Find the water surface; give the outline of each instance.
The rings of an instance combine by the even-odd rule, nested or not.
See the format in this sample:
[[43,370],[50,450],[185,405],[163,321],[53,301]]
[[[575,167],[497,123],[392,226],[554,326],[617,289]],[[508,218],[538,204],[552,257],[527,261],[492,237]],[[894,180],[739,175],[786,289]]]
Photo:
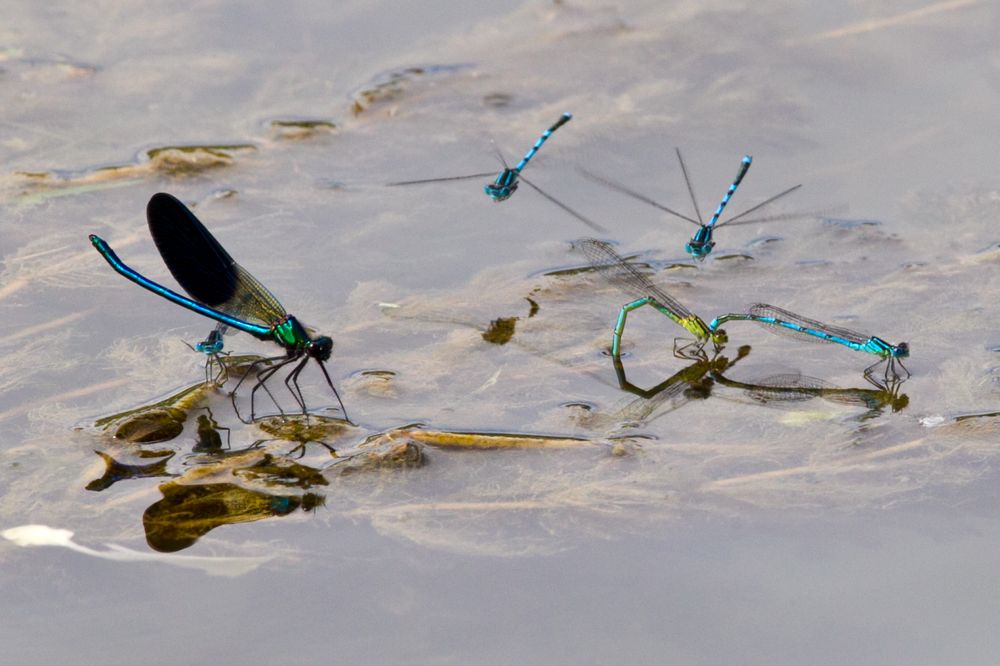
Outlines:
[[[202,1],[177,12],[115,3],[95,8],[14,3],[0,32],[0,258],[0,530],[35,524],[74,532],[29,532],[62,546],[0,545],[4,649],[12,663],[257,662],[575,663],[994,662],[996,507],[1000,254],[995,128],[1000,82],[997,10],[987,1],[840,3],[805,9],[793,3],[458,3],[442,1],[403,11],[392,3],[294,3],[279,10]],[[212,324],[141,291],[110,271],[85,239],[98,232],[138,271],[171,283],[144,225],[144,203],[159,190],[188,201],[225,247],[306,322],[336,339],[330,369],[355,425],[323,432],[326,446],[239,423],[222,391],[198,396],[228,433],[226,454],[204,449],[196,420],[208,412],[185,404],[179,437],[145,445],[116,441],[94,421],[176,395],[203,378],[202,359],[184,345],[202,339]],[[647,308],[630,317],[624,351],[625,391],[606,352],[623,295],[588,272],[571,242],[591,231],[525,187],[502,205],[489,202],[478,180],[402,189],[382,182],[500,169],[490,139],[511,162],[566,109],[575,114],[525,171],[532,181],[605,225],[621,253],[649,265],[653,279],[706,319],[760,300],[912,346],[911,379],[887,396],[861,378],[870,358],[833,346],[805,345],[733,322],[728,347],[708,367],[672,355],[679,328]],[[832,211],[796,221],[722,229],[710,259],[695,264],[682,251],[690,226],[591,183],[575,170],[585,165],[692,215],[673,147],[683,149],[703,213],[711,212],[746,152],[755,162],[732,205],[738,210],[798,182],[804,187],[776,210]],[[334,402],[313,369],[303,386],[318,415],[335,418]],[[236,353],[268,354],[268,346],[235,334],[226,343]],[[780,392],[775,377],[800,378]]]

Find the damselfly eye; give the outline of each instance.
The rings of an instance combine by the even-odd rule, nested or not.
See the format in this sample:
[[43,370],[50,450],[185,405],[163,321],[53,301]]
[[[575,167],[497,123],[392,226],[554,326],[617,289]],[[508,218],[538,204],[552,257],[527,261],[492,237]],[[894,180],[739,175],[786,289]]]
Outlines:
[[322,361],[328,360],[331,355],[333,346],[333,342],[331,338],[327,336],[321,336],[313,340],[311,348],[311,355]]

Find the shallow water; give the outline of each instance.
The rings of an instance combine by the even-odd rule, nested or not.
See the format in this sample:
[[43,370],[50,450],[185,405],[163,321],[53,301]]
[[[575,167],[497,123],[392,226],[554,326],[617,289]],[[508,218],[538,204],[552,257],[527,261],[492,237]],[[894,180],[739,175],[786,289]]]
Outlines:
[[[994,127],[1000,103],[999,11],[984,1],[837,3],[807,10],[793,3],[460,3],[441,0],[401,13],[394,3],[295,3],[280,10],[202,2],[179,12],[110,3],[90,7],[15,3],[0,30],[0,258],[0,531],[31,525],[0,540],[1,638],[10,663],[258,662],[315,663],[317,654],[347,661],[441,663],[996,662],[997,478],[1000,256]],[[158,190],[188,201],[221,242],[295,313],[336,341],[329,368],[354,425],[313,418],[309,430],[241,424],[223,391],[203,390],[182,405],[179,437],[129,444],[95,421],[174,397],[203,378],[203,359],[184,346],[202,339],[212,324],[143,292],[111,272],[86,239],[101,234],[136,270],[172,285],[144,225],[144,204]],[[874,359],[831,345],[805,345],[735,321],[721,356],[698,363],[672,354],[681,329],[647,307],[628,318],[622,384],[606,351],[623,294],[588,270],[571,241],[592,232],[526,187],[502,205],[488,202],[478,181],[390,188],[381,183],[499,169],[490,139],[511,162],[565,109],[575,113],[524,172],[533,182],[607,227],[620,252],[648,265],[654,280],[705,319],[761,301],[911,345],[910,377],[893,395],[867,384],[860,373]],[[746,152],[755,162],[731,206],[737,211],[799,182],[804,185],[775,211],[831,211],[801,220],[721,229],[711,258],[696,264],[683,253],[689,225],[593,184],[575,170],[582,165],[692,214],[673,147],[682,148],[703,214],[710,213]],[[333,419],[335,402],[313,367],[302,385],[315,414]],[[230,335],[226,346],[235,353],[274,353],[245,335]],[[222,430],[198,432],[205,405]]]

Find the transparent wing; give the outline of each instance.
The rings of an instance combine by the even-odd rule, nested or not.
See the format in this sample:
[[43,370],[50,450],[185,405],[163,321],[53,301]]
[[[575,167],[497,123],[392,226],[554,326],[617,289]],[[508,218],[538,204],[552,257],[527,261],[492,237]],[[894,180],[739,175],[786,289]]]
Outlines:
[[831,389],[836,387],[821,379],[807,376],[796,373],[787,373],[772,376],[749,382],[750,387],[746,389],[748,396],[760,402],[765,403],[774,401],[785,402],[794,402],[810,400],[820,396],[825,389]]
[[622,184],[603,176],[589,171],[581,167],[577,167],[578,171],[586,177],[605,186],[631,197],[648,204],[697,226],[702,226],[699,222],[649,198],[644,195],[633,190]]
[[694,192],[693,186],[679,148],[675,147],[675,151],[682,171],[683,175],[699,224],[704,224],[703,219],[700,213],[700,209]]
[[735,223],[739,220],[747,215],[773,203],[801,188],[801,184],[792,187],[771,197],[760,203],[714,226],[719,227]]
[[248,272],[237,264],[234,264],[236,283],[235,291],[229,299],[222,303],[213,305],[215,309],[246,321],[269,327],[285,317],[287,312],[273,294]]
[[[754,224],[775,221],[805,219],[821,219],[844,212],[847,208],[846,206],[835,206],[825,209],[809,211],[800,211],[749,218],[742,218],[732,223],[734,225]],[[731,222],[727,221],[726,224]]]
[[830,325],[802,316],[772,305],[759,303],[751,305],[746,312],[753,317],[756,322],[764,326],[771,332],[792,337],[801,340],[815,342],[832,342],[832,341],[774,323],[761,321],[757,318],[772,319],[791,324],[798,327],[811,329],[862,345],[869,340],[872,336],[848,329]]
[[568,206],[553,197],[525,178],[521,175],[520,179],[545,198],[594,230],[601,233],[607,233],[606,229],[597,223],[592,221]]
[[658,287],[640,269],[617,254],[608,243],[592,238],[580,239],[576,244],[586,256],[591,265],[608,281],[636,298],[651,297],[669,309],[679,318],[686,318],[692,316],[692,312],[674,298]]
[[196,301],[223,313],[250,323],[269,327],[284,317],[286,312],[275,297],[251,274],[238,265],[195,215],[177,198],[165,193],[158,193],[152,197],[147,205],[147,219],[151,235],[167,267],[184,290]]
[[444,177],[392,182],[386,184],[386,186],[401,186],[439,182],[456,181],[482,178],[495,176],[497,172],[487,172],[460,176]]

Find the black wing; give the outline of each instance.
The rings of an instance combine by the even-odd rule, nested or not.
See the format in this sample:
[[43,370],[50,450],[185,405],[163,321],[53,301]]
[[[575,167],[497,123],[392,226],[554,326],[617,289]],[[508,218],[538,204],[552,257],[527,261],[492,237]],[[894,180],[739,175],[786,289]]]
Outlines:
[[238,283],[238,275],[235,261],[187,207],[174,196],[164,193],[156,193],[147,204],[147,219],[150,232],[161,256],[174,278],[191,297],[200,302],[214,307],[226,302],[235,295]]
[[286,312],[276,298],[246,270],[238,265],[206,228],[186,206],[172,195],[159,193],[151,198],[147,206],[147,218],[151,234],[164,261],[175,279],[194,300],[249,322],[270,326],[284,317]]

